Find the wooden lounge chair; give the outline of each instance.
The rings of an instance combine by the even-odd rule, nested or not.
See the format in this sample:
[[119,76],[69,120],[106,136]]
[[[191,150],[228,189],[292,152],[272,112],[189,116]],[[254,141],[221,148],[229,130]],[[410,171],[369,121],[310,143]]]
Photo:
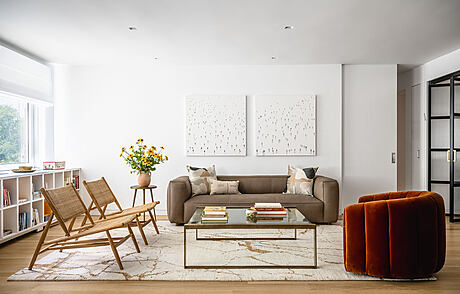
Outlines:
[[[49,250],[57,250],[94,247],[99,246],[110,246],[120,269],[124,269],[123,268],[117,249],[117,247],[131,237],[138,254],[140,250],[130,225],[137,215],[133,214],[111,219],[94,221],[85,206],[80,196],[73,185],[63,187],[54,189],[40,189],[50,207],[52,212],[38,243],[28,268],[32,269],[39,254]],[[64,236],[48,241],[45,240],[54,217],[56,218],[64,233]],[[112,237],[110,233],[111,230],[127,227],[129,234],[123,237]],[[83,214],[89,220],[89,224],[74,228],[75,218]],[[105,232],[107,238],[103,238],[99,237],[91,239],[82,237],[93,235],[101,232]],[[64,222],[70,220],[69,226]]]
[[[149,224],[151,221],[158,235],[159,231],[156,222],[156,218],[153,217],[152,211],[159,202],[158,201],[125,209],[122,208],[114,194],[110,188],[104,177],[100,178],[102,179],[91,181],[82,181],[92,200],[89,209],[93,209],[93,206],[97,208],[103,219],[108,219],[125,215],[148,213],[151,219],[145,220],[142,224],[136,219],[140,232],[145,244],[148,245],[147,239],[142,228]],[[118,209],[118,211],[112,213],[106,214],[107,206],[114,202]]]

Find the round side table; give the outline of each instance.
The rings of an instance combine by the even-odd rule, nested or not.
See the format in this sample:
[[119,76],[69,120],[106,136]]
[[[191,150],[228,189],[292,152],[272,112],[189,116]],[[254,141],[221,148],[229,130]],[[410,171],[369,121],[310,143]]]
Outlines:
[[[145,204],[145,202],[146,190],[150,190],[150,194],[152,203],[154,202],[153,189],[155,189],[158,187],[155,185],[151,185],[143,187],[142,187],[138,185],[134,185],[129,188],[134,189],[134,195],[132,208],[133,206],[134,208],[136,199],[137,192],[138,190],[142,190],[143,194],[143,204]],[[155,208],[153,209],[154,215],[155,222],[157,219]],[[145,211],[143,214],[143,220],[145,223]]]

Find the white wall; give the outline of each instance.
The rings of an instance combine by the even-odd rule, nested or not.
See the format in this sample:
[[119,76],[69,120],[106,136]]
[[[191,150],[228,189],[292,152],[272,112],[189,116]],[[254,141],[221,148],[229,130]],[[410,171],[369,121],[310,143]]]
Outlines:
[[396,171],[397,165],[391,162],[391,153],[396,151],[397,130],[396,125],[397,89],[397,78],[396,65],[343,65],[343,168],[342,207],[357,202],[358,198],[363,195],[389,191],[396,191]]
[[[121,66],[88,66],[74,67],[55,65],[55,151],[57,160],[66,160],[68,166],[83,167],[83,179],[94,179],[104,175],[125,208],[131,205],[132,192],[128,187],[136,183],[136,176],[129,173],[129,169],[119,157],[121,147],[131,145],[140,137],[145,139],[147,144],[163,145],[171,160],[154,171],[151,181],[159,186],[155,196],[161,201],[161,213],[166,211],[166,190],[169,179],[186,174],[185,165],[207,166],[215,163],[218,174],[286,174],[288,164],[294,164],[301,167],[320,166],[319,173],[341,180],[341,65],[273,66],[159,67],[155,65]],[[191,94],[244,94],[248,95],[247,126],[248,157],[211,157],[201,158],[185,156],[185,118],[184,96]],[[254,137],[254,94],[299,94],[317,94],[317,156],[291,157],[256,157]],[[375,91],[376,99],[386,95]],[[385,153],[384,157],[387,162],[390,155]],[[387,68],[383,66],[386,77]]]

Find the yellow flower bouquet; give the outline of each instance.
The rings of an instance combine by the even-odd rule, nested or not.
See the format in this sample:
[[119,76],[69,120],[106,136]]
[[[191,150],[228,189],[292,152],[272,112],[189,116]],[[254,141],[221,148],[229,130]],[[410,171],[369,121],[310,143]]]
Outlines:
[[155,166],[168,160],[168,156],[166,156],[162,153],[164,149],[163,147],[159,147],[151,146],[149,149],[144,143],[144,139],[141,138],[137,140],[135,145],[128,148],[122,147],[120,155],[125,161],[132,169],[131,173],[141,174],[142,173],[149,173],[156,170]]

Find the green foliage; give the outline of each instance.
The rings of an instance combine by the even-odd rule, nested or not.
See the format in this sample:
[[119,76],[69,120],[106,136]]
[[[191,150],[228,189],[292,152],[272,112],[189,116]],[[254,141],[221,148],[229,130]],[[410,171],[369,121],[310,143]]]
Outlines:
[[20,128],[21,120],[20,122],[18,111],[12,107],[5,105],[0,105],[0,163],[14,163],[20,161]]

